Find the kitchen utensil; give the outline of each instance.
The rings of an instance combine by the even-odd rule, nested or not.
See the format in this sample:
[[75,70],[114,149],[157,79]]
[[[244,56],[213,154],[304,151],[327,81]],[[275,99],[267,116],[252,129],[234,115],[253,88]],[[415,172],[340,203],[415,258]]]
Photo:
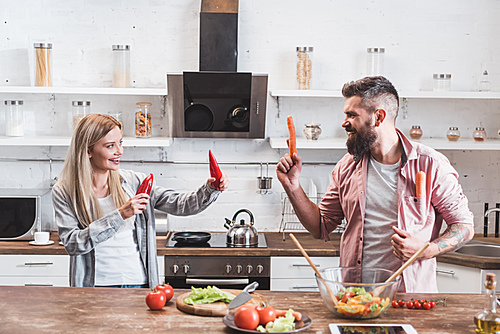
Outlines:
[[271,192],[268,190],[272,188],[272,177],[268,177],[268,170],[269,164],[267,161],[266,166],[266,176],[263,176],[263,164],[261,161],[260,166],[260,177],[258,177],[258,181],[259,191],[260,194],[266,194]]
[[[306,315],[302,314],[302,317],[301,321],[295,321],[295,329],[292,331],[280,332],[281,334],[285,334],[296,333],[304,330],[308,328],[312,325],[312,320]],[[230,313],[223,318],[223,323],[227,326],[235,330],[240,332],[255,333],[262,333],[256,330],[249,330],[240,328],[235,325],[234,320],[234,313]]]
[[245,287],[229,304],[228,308],[231,309],[238,307],[244,304],[248,301],[252,299],[254,297],[253,296],[249,294],[253,292],[258,288],[259,284],[259,283],[254,281]]
[[235,129],[233,128],[239,129],[243,128],[248,127],[249,123],[250,116],[248,107],[240,104],[239,104],[230,108],[228,112],[226,117],[225,124],[229,126],[230,129]]
[[[394,280],[387,283],[385,281],[393,273],[389,270],[379,268],[361,267],[333,267],[319,270],[321,276],[316,274],[316,280],[322,298],[325,305],[336,317],[352,319],[369,319],[378,317],[389,309],[390,307],[402,278],[399,276]],[[358,298],[348,301],[349,304],[337,301],[337,296],[342,292],[349,288],[364,288],[365,293],[372,294],[374,290],[382,286],[384,288],[379,295],[368,299],[376,301],[378,306],[376,309],[367,309],[366,305],[369,301],[362,298]]]
[[211,234],[206,232],[192,232],[186,231],[188,232],[177,232],[173,234],[172,240],[178,242],[178,243],[195,244],[202,244],[206,243],[210,240],[211,236]]
[[[289,235],[299,249],[310,265],[318,277],[322,278],[322,276],[315,265],[310,258],[299,242],[291,232]],[[337,305],[337,300],[333,293],[327,285],[324,285],[332,301],[335,306]]]
[[189,89],[187,85],[184,85],[185,96],[190,104],[190,106],[184,110],[185,124],[185,131],[210,131],[214,125],[214,116],[211,109],[207,106],[202,104],[195,104],[192,97]]
[[[228,304],[223,302],[218,302],[207,304],[203,304],[191,305],[184,303],[184,299],[187,298],[190,292],[186,292],[178,297],[176,300],[176,305],[178,309],[186,313],[195,315],[204,316],[223,317],[229,313]],[[247,304],[258,306],[262,304],[263,302],[267,304],[267,299],[263,296],[259,294],[254,292],[253,297]],[[243,290],[222,289],[235,295],[237,295]]]
[[[254,223],[254,218],[252,213],[247,209],[241,209],[236,212],[231,220],[225,218],[226,222],[225,221],[224,227],[229,230],[226,236],[226,244],[232,245],[236,247],[241,246],[250,246],[258,244],[258,235],[257,230],[253,227]],[[250,223],[246,225],[244,219],[240,220],[240,224],[238,225],[235,224],[237,216],[243,212],[247,213],[250,217]]]

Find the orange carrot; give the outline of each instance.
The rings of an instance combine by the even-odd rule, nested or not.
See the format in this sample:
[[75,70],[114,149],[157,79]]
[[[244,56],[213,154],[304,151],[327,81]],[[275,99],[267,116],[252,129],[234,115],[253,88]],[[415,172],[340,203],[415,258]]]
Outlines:
[[426,196],[426,176],[425,172],[421,171],[419,171],[416,175],[416,197],[419,198],[425,198]]
[[[289,310],[285,310],[275,309],[276,313],[276,317],[284,317],[286,313]],[[292,314],[294,317],[296,321],[301,321],[302,317],[302,314],[300,312],[294,311],[293,310]]]
[[292,116],[288,116],[287,119],[287,123],[289,134],[289,144],[288,142],[290,156],[293,158],[293,153],[298,154],[296,146],[296,134]]

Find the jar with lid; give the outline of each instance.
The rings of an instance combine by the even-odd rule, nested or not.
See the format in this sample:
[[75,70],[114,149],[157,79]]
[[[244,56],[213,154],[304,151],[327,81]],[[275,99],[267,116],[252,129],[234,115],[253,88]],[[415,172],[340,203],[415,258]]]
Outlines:
[[458,129],[458,127],[450,127],[446,133],[446,136],[449,141],[458,141],[458,140],[460,137],[460,133]]
[[385,48],[367,48],[367,76],[379,76],[384,74],[385,56]]
[[34,43],[35,53],[35,86],[45,86],[52,87],[52,76],[51,72],[52,58],[52,43]]
[[309,124],[305,124],[305,128],[304,128],[303,132],[307,140],[317,140],[322,132],[321,128],[320,127],[321,124],[317,123],[307,123]]
[[152,104],[148,102],[136,102],[137,110],[135,116],[135,136],[139,138],[147,138],[151,137],[151,124],[152,126],[151,119],[150,108]]
[[24,136],[24,121],[23,104],[23,100],[5,100],[6,114],[6,136],[16,136],[20,137]]
[[130,88],[130,45],[112,45],[113,57],[113,87],[120,88]]
[[91,101],[72,101],[72,129],[75,130],[81,120],[82,119],[86,116],[90,114],[90,109]]
[[110,111],[109,110],[108,115],[114,118],[120,125],[120,129],[122,136],[123,134],[123,129],[122,112],[120,111]]
[[486,138],[486,133],[483,127],[476,127],[475,131],[473,133],[473,139],[476,141],[484,141]]
[[489,80],[489,75],[487,70],[484,70],[482,73],[480,82],[479,83],[479,91],[481,92],[485,92],[490,91],[491,85],[491,84]]
[[451,74],[433,74],[433,91],[450,91],[451,83]]
[[298,88],[300,90],[306,90],[310,89],[311,82],[312,76],[312,59],[313,47],[296,47],[297,57],[297,73],[296,71]]
[[409,134],[412,139],[417,140],[421,138],[423,134],[423,132],[419,125],[413,125],[411,129],[410,130]]

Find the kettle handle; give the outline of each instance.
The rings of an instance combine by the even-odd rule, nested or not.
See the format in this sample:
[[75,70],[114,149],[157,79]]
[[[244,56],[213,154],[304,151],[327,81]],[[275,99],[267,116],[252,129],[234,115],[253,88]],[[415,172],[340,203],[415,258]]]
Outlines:
[[243,212],[246,212],[250,217],[250,225],[253,225],[254,223],[254,218],[252,213],[247,209],[239,209],[234,215],[232,219],[233,225],[236,221],[237,215]]

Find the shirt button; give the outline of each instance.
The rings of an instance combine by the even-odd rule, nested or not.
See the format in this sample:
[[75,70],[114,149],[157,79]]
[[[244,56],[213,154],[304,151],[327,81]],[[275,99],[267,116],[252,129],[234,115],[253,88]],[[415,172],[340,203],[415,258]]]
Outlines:
[[361,261],[359,260],[356,262],[359,264],[361,264]]
[[360,237],[360,241],[362,241],[362,237]]

